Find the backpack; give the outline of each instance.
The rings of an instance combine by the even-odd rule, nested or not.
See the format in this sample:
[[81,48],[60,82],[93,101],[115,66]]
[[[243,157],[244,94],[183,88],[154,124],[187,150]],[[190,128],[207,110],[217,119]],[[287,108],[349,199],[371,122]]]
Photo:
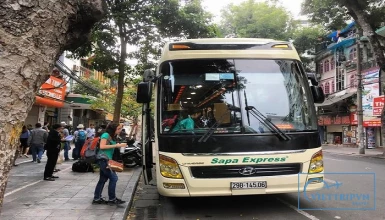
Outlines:
[[108,160],[108,157],[104,154],[99,153],[100,149],[100,142],[101,138],[99,137],[94,137],[96,138],[89,139],[85,142],[81,150],[80,155],[82,159],[89,163],[94,163],[98,160],[100,159],[104,159]]
[[85,141],[87,136],[86,137],[86,132],[84,131],[79,131],[78,134],[78,140],[83,141]]
[[80,157],[84,160],[90,163],[95,163],[97,159],[100,148],[100,138],[98,137],[96,138],[90,139],[86,140],[86,141],[82,147],[80,154]]
[[72,166],[72,171],[75,172],[83,172],[81,173],[88,172],[94,172],[93,166],[89,163],[84,160],[79,160],[75,162]]

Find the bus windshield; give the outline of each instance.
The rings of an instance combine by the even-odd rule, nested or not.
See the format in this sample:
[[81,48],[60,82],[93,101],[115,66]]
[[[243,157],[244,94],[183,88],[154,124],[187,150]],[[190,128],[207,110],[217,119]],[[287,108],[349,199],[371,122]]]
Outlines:
[[[317,122],[307,78],[299,67],[300,63],[292,60],[230,59],[196,59],[192,60],[180,60],[161,63],[160,70],[161,77],[159,90],[160,94],[160,132],[164,134],[187,134],[206,133],[211,128],[215,127],[214,133],[274,133],[267,125],[272,123],[283,132],[312,131],[317,130]],[[263,115],[262,119],[256,117],[249,111],[253,108]]]

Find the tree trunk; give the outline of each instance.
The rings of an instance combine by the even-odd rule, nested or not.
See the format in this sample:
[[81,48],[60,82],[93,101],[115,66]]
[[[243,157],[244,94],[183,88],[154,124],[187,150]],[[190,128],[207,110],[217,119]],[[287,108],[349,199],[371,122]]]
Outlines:
[[88,32],[96,21],[100,19],[104,13],[104,8],[101,0],[21,0],[2,0],[0,6],[0,121],[0,206],[2,206],[6,185],[17,145],[22,125],[34,102],[35,94],[52,70],[55,62],[64,49],[76,47],[88,38]]
[[[385,70],[385,60],[384,51],[385,53],[384,46],[380,44],[384,38],[376,33],[374,29],[369,22],[368,16],[366,12],[362,10],[358,1],[356,0],[350,0],[344,3],[345,7],[348,9],[349,13],[357,23],[363,29],[364,36],[368,37],[374,51],[376,61],[381,70],[379,79],[380,83],[380,91],[383,91],[384,87],[383,82],[385,82],[385,74],[383,74]],[[382,134],[385,130],[385,113],[383,108],[381,119],[381,126]],[[382,154],[385,155],[385,152]]]
[[115,103],[115,107],[114,111],[113,122],[119,123],[121,114],[121,109],[123,97],[124,87],[124,80],[126,63],[125,63],[127,56],[127,44],[124,35],[123,31],[122,24],[118,24],[120,37],[121,47],[119,65],[119,71],[118,82],[117,95]]

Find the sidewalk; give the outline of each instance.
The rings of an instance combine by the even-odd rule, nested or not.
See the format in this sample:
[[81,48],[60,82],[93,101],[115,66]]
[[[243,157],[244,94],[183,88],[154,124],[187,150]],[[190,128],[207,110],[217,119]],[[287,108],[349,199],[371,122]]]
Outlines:
[[378,158],[385,159],[385,157],[382,155],[384,150],[382,147],[373,149],[365,149],[365,154],[359,154],[359,151],[357,147],[346,147],[334,145],[322,145],[323,151],[324,152],[341,155],[345,155],[359,157],[365,157]]
[[[120,206],[98,205],[91,204],[93,197],[93,192],[99,178],[99,173],[78,173],[72,172],[72,165],[74,161],[65,162],[57,167],[62,170],[54,174],[61,177],[53,182],[43,180],[43,174],[46,161],[45,155],[40,164],[32,163],[32,158],[20,158],[16,161],[19,166],[12,168],[4,198],[4,203],[1,209],[0,220],[19,220],[26,219],[41,220],[39,219],[52,220],[56,219],[65,220],[79,220],[83,219],[87,220],[96,219],[104,220],[111,219],[125,219],[128,213],[136,188],[141,172],[141,167],[133,169],[126,168],[124,172],[118,174],[119,179],[117,185],[116,193],[118,197],[128,202]],[[107,194],[108,184],[107,182],[103,191],[103,197],[108,198]]]

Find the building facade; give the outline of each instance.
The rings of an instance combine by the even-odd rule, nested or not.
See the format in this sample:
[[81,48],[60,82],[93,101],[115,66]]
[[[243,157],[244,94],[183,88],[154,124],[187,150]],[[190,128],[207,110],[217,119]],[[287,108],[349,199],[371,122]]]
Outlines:
[[80,123],[87,127],[91,124],[97,125],[105,124],[112,119],[111,114],[102,110],[92,110],[90,101],[93,97],[82,94],[73,94],[73,88],[79,83],[86,85],[85,79],[90,78],[97,80],[108,87],[110,86],[111,80],[102,72],[88,69],[82,65],[86,65],[86,61],[67,58],[67,52],[64,52],[60,57],[52,73],[45,83],[41,87],[36,96],[35,102],[26,119],[25,125],[34,125],[38,122],[42,124],[47,121],[50,125],[57,123],[65,122],[69,125],[76,128]]
[[352,21],[346,28],[331,33],[316,46],[316,71],[319,82],[326,96],[325,102],[321,104],[316,104],[318,116],[318,122],[324,142],[338,144],[357,146],[360,140],[358,140],[357,127],[357,66],[360,62],[364,88],[362,97],[363,103],[365,136],[363,141],[368,148],[374,148],[382,145],[381,136],[381,121],[379,113],[383,110],[377,110],[381,107],[374,108],[375,100],[382,100],[380,90],[380,86],[379,79],[380,69],[377,65],[370,44],[363,41],[361,49],[361,60],[357,60],[357,33],[356,24]]

